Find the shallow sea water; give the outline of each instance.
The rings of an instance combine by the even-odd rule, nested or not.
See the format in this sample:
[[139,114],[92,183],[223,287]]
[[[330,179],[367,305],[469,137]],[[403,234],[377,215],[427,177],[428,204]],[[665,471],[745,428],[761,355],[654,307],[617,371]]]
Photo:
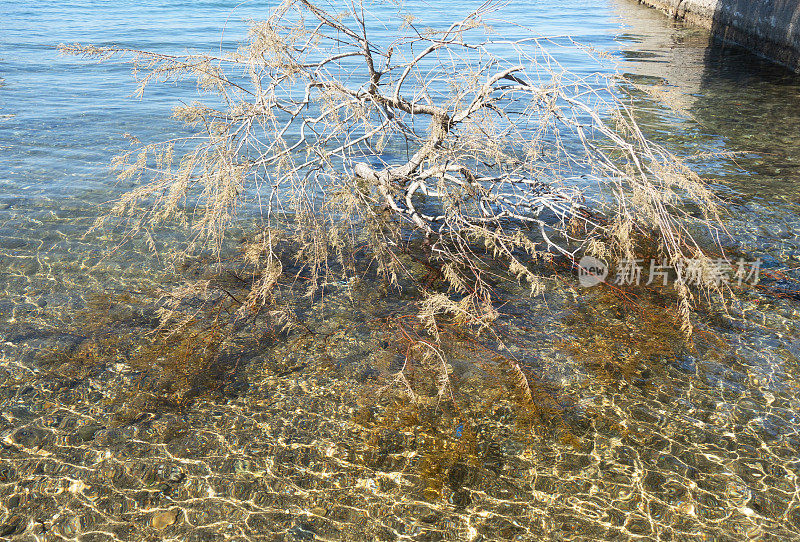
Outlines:
[[[110,156],[126,148],[123,132],[153,141],[178,129],[167,117],[179,87],[155,91],[139,103],[124,97],[132,88],[126,67],[58,57],[51,46],[61,42],[122,43],[161,50],[218,47],[221,22],[231,13],[234,2],[0,3],[0,271],[0,538],[31,540],[781,540],[800,538],[800,407],[798,263],[800,80],[738,51],[711,46],[705,32],[672,24],[657,13],[625,0],[510,4],[508,19],[523,20],[546,34],[563,34],[621,57],[619,69],[641,85],[640,115],[650,135],[682,154],[736,150],[736,156],[692,159],[726,200],[727,247],[765,261],[762,287],[738,290],[727,311],[700,308],[693,344],[684,343],[668,292],[635,290],[636,303],[626,304],[606,289],[565,285],[532,299],[512,286],[503,292],[497,339],[477,340],[447,329],[455,397],[452,401],[424,394],[414,403],[388,382],[401,365],[415,327],[412,297],[383,294],[371,283],[328,284],[324,298],[295,307],[305,329],[278,335],[261,319],[222,330],[231,338],[222,342],[213,324],[164,341],[155,335],[158,296],[188,277],[202,276],[236,295],[242,280],[199,258],[174,272],[137,240],[109,254],[122,231],[86,232],[107,201],[130,186],[117,185],[106,172]],[[246,2],[231,16],[222,46],[230,48],[241,33],[241,18],[256,17],[265,8]],[[520,398],[505,356],[518,358],[530,381],[530,398]],[[156,238],[163,253],[182,247],[181,233],[164,229]],[[562,61],[577,71],[595,69],[565,47]],[[418,390],[430,384],[422,367],[409,375]],[[432,14],[462,7],[438,2]],[[661,106],[651,95],[666,98],[674,110]]]

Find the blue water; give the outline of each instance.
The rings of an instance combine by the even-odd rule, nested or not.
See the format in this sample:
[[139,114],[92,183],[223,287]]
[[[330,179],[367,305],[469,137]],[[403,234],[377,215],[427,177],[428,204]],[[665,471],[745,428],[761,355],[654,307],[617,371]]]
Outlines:
[[[82,268],[96,264],[107,238],[82,236],[112,199],[135,185],[133,181],[119,183],[108,168],[113,156],[132,149],[127,133],[147,144],[182,134],[183,127],[169,117],[174,106],[203,98],[190,80],[149,86],[141,99],[130,97],[136,88],[129,66],[121,62],[104,62],[58,54],[58,44],[75,42],[153,50],[165,53],[233,51],[246,34],[248,21],[262,17],[271,5],[259,2],[48,2],[24,3],[0,1],[0,164],[0,247],[15,253],[1,262],[6,276],[0,310],[14,314],[18,307],[34,302],[23,293],[31,285],[24,278],[41,265],[40,256],[50,258],[51,265]],[[581,74],[593,73],[599,66],[571,43],[572,39],[619,56],[620,45],[616,40],[624,27],[608,1],[594,0],[579,2],[512,3],[491,20],[498,39],[529,35],[530,31],[554,38],[548,49],[567,68]],[[442,25],[474,8],[479,2],[428,3],[416,1],[405,4],[404,11],[423,14],[421,25]],[[138,262],[144,275],[152,274],[160,266],[135,245],[110,261],[132,272]],[[73,280],[85,285],[88,276],[68,270],[69,281],[56,274],[64,296],[80,307],[84,288],[66,286]],[[387,18],[397,15],[397,8],[382,6]],[[19,263],[32,258],[37,264],[23,264]],[[607,63],[599,68],[608,71],[612,63]],[[376,26],[377,36],[386,31]]]
[[[129,97],[135,88],[128,66],[60,56],[55,49],[59,44],[79,42],[172,52],[233,50],[246,33],[246,21],[263,15],[270,5],[258,2],[40,2],[32,3],[0,2],[0,128],[0,146],[3,150],[0,181],[5,197],[28,197],[36,193],[71,197],[81,191],[108,187],[107,165],[112,156],[129,148],[122,134],[131,133],[144,142],[156,141],[181,129],[167,117],[179,100],[198,98],[191,83],[150,87],[141,101]],[[629,0],[597,0],[574,2],[549,0],[531,3],[513,2],[491,18],[498,37],[521,37],[531,31],[546,36],[561,36],[550,50],[566,69],[583,74],[599,70],[636,74],[662,84],[679,96],[692,98],[696,124],[662,122],[656,129],[691,151],[723,150],[754,151],[782,157],[777,160],[756,160],[743,170],[727,163],[722,166],[726,173],[741,173],[764,184],[782,178],[798,179],[800,169],[794,146],[798,116],[792,97],[798,95],[798,79],[734,51],[710,52],[706,33],[671,27],[660,15]],[[455,14],[463,14],[478,2],[407,2],[405,11],[424,14],[423,21],[433,25],[442,24]],[[571,45],[563,36],[617,57],[619,64],[600,64]],[[781,189],[773,186],[768,191],[775,197],[781,197]],[[671,118],[663,110],[658,119]],[[780,123],[770,122],[770,117],[782,118]],[[380,7],[392,15],[394,8]]]
[[[313,363],[278,342],[265,358],[286,365],[266,376],[254,369],[250,398],[151,416],[125,418],[138,406],[118,401],[108,380],[131,386],[130,373],[107,371],[94,381],[56,373],[52,390],[46,377],[25,388],[37,350],[81,352],[99,340],[89,332],[96,318],[113,332],[152,330],[151,316],[97,303],[87,312],[95,294],[161,294],[162,281],[175,280],[140,238],[108,255],[114,235],[103,231],[85,235],[94,218],[134,182],[118,183],[108,169],[112,156],[130,149],[126,133],[148,144],[181,133],[182,127],[168,117],[176,104],[200,97],[191,81],[150,86],[141,100],[129,97],[136,87],[126,64],[59,56],[57,44],[77,42],[154,50],[166,53],[232,51],[245,36],[248,19],[262,18],[271,4],[258,2],[66,1],[0,2],[0,407],[1,473],[2,531],[16,514],[31,519],[29,533],[56,532],[68,539],[95,524],[97,540],[123,525],[117,539],[134,540],[152,535],[152,512],[178,506],[188,512],[178,532],[208,539],[305,539],[315,528],[335,539],[434,539],[445,530],[452,539],[480,539],[472,527],[478,524],[485,540],[513,537],[520,522],[528,529],[515,540],[611,539],[730,540],[761,536],[784,540],[800,534],[797,479],[800,333],[797,302],[754,294],[741,301],[741,319],[710,315],[705,338],[719,336],[725,345],[707,357],[687,355],[665,361],[641,355],[654,383],[640,389],[622,377],[610,384],[564,353],[564,345],[583,332],[588,346],[638,340],[635,314],[617,318],[616,297],[590,293],[580,303],[555,297],[510,303],[523,325],[512,332],[535,373],[565,389],[542,388],[570,409],[565,421],[585,430],[583,450],[563,446],[550,429],[528,456],[511,428],[503,426],[499,453],[508,468],[492,466],[470,485],[474,507],[449,506],[463,497],[457,468],[438,475],[449,502],[429,504],[408,497],[421,465],[394,440],[397,427],[377,437],[357,433],[337,441],[355,415],[343,406],[356,387],[329,376],[328,348],[349,341],[335,362],[358,367],[365,379],[377,369],[364,367],[383,342],[357,326],[386,300],[374,296],[330,322],[307,319],[326,333],[323,345],[299,352]],[[634,95],[640,121],[650,136],[680,155],[734,151],[736,155],[689,158],[725,199],[728,244],[764,258],[775,273],[797,269],[800,244],[800,79],[738,50],[711,46],[706,32],[675,24],[632,0],[513,0],[492,23],[498,37],[553,36],[547,50],[566,68],[578,74],[617,72],[668,98],[669,107],[643,92]],[[404,6],[431,26],[449,21],[479,4],[474,1],[414,2]],[[472,435],[471,419],[454,419],[451,427],[437,428],[436,439]],[[386,530],[370,531],[353,511],[361,508]],[[612,58],[600,64],[572,43],[572,39]],[[506,415],[486,396],[491,415],[486,434]],[[180,244],[171,230],[155,241],[167,252]],[[85,439],[73,430],[88,420],[102,428]],[[12,510],[11,494],[27,495],[31,504]],[[187,481],[176,483],[164,469],[180,468]],[[324,465],[313,472],[301,449]],[[664,330],[650,324],[640,331],[659,337]],[[312,515],[336,526],[310,525]],[[352,506],[325,502],[353,497]],[[78,478],[92,488],[72,491]],[[33,429],[21,436],[15,429],[28,423]],[[17,439],[42,446],[14,447]],[[393,476],[368,478],[383,468]],[[391,472],[391,460],[408,468]],[[379,451],[362,451],[377,440]]]
[[[62,43],[82,43],[146,49],[168,53],[230,51],[245,37],[246,21],[263,15],[270,3],[252,2],[69,2],[46,1],[33,3],[0,2],[0,75],[5,80],[0,90],[0,115],[6,116],[0,125],[0,147],[4,148],[1,186],[5,195],[57,194],[66,197],[106,185],[108,160],[115,154],[128,149],[122,134],[129,132],[145,142],[155,141],[179,129],[167,116],[179,99],[189,100],[198,97],[190,84],[152,86],[141,101],[129,97],[135,88],[127,65],[112,63],[101,64],[79,58],[59,56],[55,48]],[[533,4],[512,4],[501,16],[547,35],[570,35],[580,42],[606,50],[616,50],[614,36],[621,30],[606,1],[544,2]],[[406,10],[425,13],[425,21],[436,25],[454,13],[463,12],[478,2],[409,3]],[[559,53],[568,67],[579,70],[597,69],[584,56],[566,47]],[[576,28],[574,20],[592,21]],[[502,33],[503,23],[496,24]]]

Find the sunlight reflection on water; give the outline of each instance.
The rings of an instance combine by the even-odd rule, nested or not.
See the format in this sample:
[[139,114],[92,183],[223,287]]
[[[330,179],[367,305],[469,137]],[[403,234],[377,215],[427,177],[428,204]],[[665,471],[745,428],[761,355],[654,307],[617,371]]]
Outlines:
[[[214,274],[213,262],[193,260],[176,274],[137,241],[107,255],[122,232],[113,230],[84,235],[107,201],[131,185],[115,184],[106,171],[111,155],[127,149],[123,133],[154,141],[179,129],[167,117],[177,95],[192,97],[192,86],[163,87],[139,102],[125,97],[132,89],[128,67],[58,57],[52,47],[61,42],[115,43],[166,50],[219,48],[219,28],[235,3],[209,2],[39,2],[34,6],[0,1],[0,150],[0,330],[1,348],[0,487],[3,503],[0,537],[27,532],[39,539],[136,540],[163,535],[197,540],[592,539],[733,540],[748,537],[787,539],[800,536],[797,474],[800,439],[797,429],[800,342],[797,301],[749,290],[732,305],[730,314],[701,313],[694,348],[685,345],[667,293],[640,292],[635,307],[604,290],[566,287],[533,299],[511,286],[505,293],[498,333],[531,376],[531,404],[521,404],[495,344],[452,335],[452,371],[461,395],[454,405],[430,395],[413,404],[392,392],[377,399],[376,391],[401,360],[413,302],[402,295],[382,296],[376,284],[330,284],[323,304],[297,306],[310,332],[278,337],[265,325],[243,327],[223,346],[212,331],[157,342],[156,298],[185,275],[204,274],[236,293],[236,276]],[[655,13],[625,1],[512,3],[504,16],[546,34],[570,34],[583,43],[621,56],[621,70],[646,87],[671,94],[679,113],[669,112],[643,92],[640,105],[647,130],[677,152],[747,151],[738,157],[694,160],[729,200],[731,244],[767,258],[774,283],[792,279],[797,263],[797,113],[798,80],[742,54],[708,47],[705,33],[668,24]],[[262,6],[245,2],[230,19],[222,47],[232,47],[243,30],[241,19],[260,15]],[[178,251],[185,241],[180,232],[165,228],[156,239],[162,252]],[[564,47],[561,62],[578,71],[595,69],[583,57]],[[465,4],[439,3],[425,10],[433,20]],[[212,363],[197,343],[223,351]]]

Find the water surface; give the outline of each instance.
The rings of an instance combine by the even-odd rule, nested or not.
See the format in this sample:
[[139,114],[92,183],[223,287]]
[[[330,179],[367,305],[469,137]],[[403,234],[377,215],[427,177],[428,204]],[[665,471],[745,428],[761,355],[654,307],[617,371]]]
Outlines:
[[[267,7],[255,2],[0,2],[0,375],[0,493],[3,502],[0,535],[25,540],[544,540],[723,540],[800,538],[800,505],[798,501],[800,302],[791,296],[797,269],[800,139],[800,79],[739,51],[712,45],[706,32],[674,24],[628,0],[512,2],[502,16],[546,35],[566,35],[619,58],[618,70],[640,86],[636,104],[650,136],[693,162],[726,201],[727,246],[765,261],[764,287],[738,292],[728,311],[700,310],[693,347],[685,343],[668,292],[638,291],[636,304],[626,304],[606,289],[561,288],[532,299],[513,287],[504,292],[498,332],[510,351],[457,334],[448,338],[458,401],[422,400],[414,405],[393,387],[375,399],[403,358],[416,307],[403,295],[383,296],[374,283],[330,284],[324,301],[296,307],[308,331],[277,335],[261,320],[223,331],[232,334],[217,357],[208,354],[221,343],[214,326],[161,341],[155,335],[157,298],[188,276],[203,275],[234,294],[243,287],[235,276],[215,274],[213,261],[193,260],[176,271],[147,251],[145,240],[135,239],[109,254],[124,232],[118,230],[85,233],[109,201],[132,185],[117,183],[107,170],[112,155],[128,149],[127,132],[148,143],[181,130],[168,116],[177,99],[193,99],[192,85],[153,87],[141,101],[125,97],[134,90],[128,67],[57,56],[55,45],[77,41],[170,51],[231,49],[244,34],[246,18],[259,18]],[[519,358],[531,384],[531,404],[521,401],[502,355]],[[470,7],[464,2],[411,3],[434,23]],[[585,55],[566,45],[553,50],[564,65],[583,74],[598,69]],[[182,248],[182,232],[167,227],[155,237],[161,252]],[[499,32],[522,32],[498,23]]]

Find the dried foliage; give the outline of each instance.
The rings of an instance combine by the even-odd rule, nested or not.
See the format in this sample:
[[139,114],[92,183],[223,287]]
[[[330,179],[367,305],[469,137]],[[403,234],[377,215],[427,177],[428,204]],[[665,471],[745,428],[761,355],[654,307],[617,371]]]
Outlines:
[[[563,69],[549,52],[552,42],[536,36],[511,41],[494,35],[486,21],[502,4],[491,0],[445,29],[424,28],[413,16],[365,1],[337,6],[306,0],[284,0],[262,21],[251,22],[247,41],[233,53],[178,56],[112,47],[64,45],[62,52],[104,59],[121,56],[133,62],[141,94],[150,83],[193,78],[210,99],[176,108],[173,115],[193,129],[192,135],[141,147],[115,160],[121,178],[140,181],[97,226],[114,216],[128,222],[131,235],[151,239],[154,228],[168,220],[182,220],[192,233],[189,251],[213,248],[221,256],[224,239],[243,209],[257,232],[243,245],[242,260],[252,287],[238,305],[239,314],[270,309],[282,323],[292,325],[291,310],[276,306],[276,289],[302,275],[311,296],[327,282],[352,279],[355,258],[366,256],[389,285],[399,286],[413,274],[403,253],[416,242],[426,266],[434,269],[447,288],[431,294],[422,282],[421,318],[432,340],[414,342],[413,356],[438,369],[441,395],[448,393],[446,364],[437,345],[442,320],[482,330],[496,320],[492,282],[518,279],[535,295],[545,284],[531,264],[559,258],[574,265],[582,253],[613,259],[633,257],[638,238],[654,239],[661,257],[674,264],[687,257],[703,257],[690,231],[699,226],[714,230],[717,214],[716,199],[700,179],[672,154],[643,136],[624,97],[624,88],[615,77],[577,75]],[[688,332],[692,293],[679,279],[679,313]],[[513,364],[509,370],[522,390],[524,376]],[[187,318],[166,307],[165,322]],[[198,291],[196,286],[186,286],[186,296]]]
[[[681,329],[681,319],[678,311],[667,307],[660,292],[648,292],[642,288],[635,300],[621,300],[621,291],[595,290],[592,296],[567,314],[563,322],[569,332],[569,338],[558,344],[564,351],[591,371],[598,382],[613,388],[618,388],[633,385],[646,388],[657,373],[689,356],[705,359],[719,359],[728,349],[726,341],[705,329],[698,330],[689,338]],[[708,320],[710,315],[706,314],[704,319]]]

